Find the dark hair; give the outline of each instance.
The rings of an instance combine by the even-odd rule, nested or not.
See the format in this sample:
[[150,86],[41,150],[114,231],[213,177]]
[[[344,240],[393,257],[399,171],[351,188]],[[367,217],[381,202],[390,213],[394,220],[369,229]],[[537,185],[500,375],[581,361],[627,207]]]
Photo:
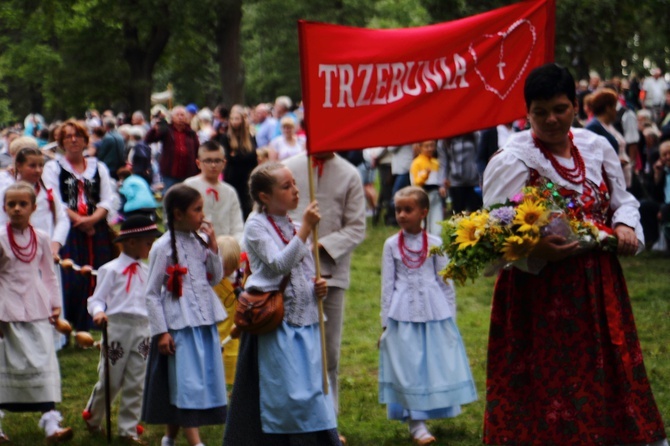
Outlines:
[[425,190],[419,187],[415,186],[407,186],[397,191],[394,196],[394,200],[400,198],[414,198],[419,206],[423,209],[430,209],[430,201],[428,195]]
[[124,167],[119,168],[117,171],[117,176],[119,179],[124,180],[133,174],[129,168],[124,166]]
[[277,181],[277,180],[273,173],[274,171],[285,167],[284,165],[278,162],[268,162],[256,167],[252,172],[249,179],[249,192],[259,211],[264,211],[265,205],[260,198],[260,193],[272,194],[272,190]]
[[199,145],[198,151],[198,156],[200,156],[201,152],[214,152],[223,151],[225,156],[225,152],[222,145],[218,142],[214,140],[209,140]]
[[524,94],[527,110],[530,110],[531,103],[535,100],[548,100],[561,95],[565,95],[569,99],[571,103],[575,102],[576,95],[575,80],[566,68],[554,63],[549,63],[532,70],[526,79],[524,89]]
[[15,165],[22,164],[26,162],[29,156],[38,156],[43,157],[43,153],[39,149],[31,147],[24,147],[19,150],[16,155],[15,160]]
[[608,107],[616,107],[618,100],[618,96],[616,92],[612,89],[608,88],[603,88],[596,91],[593,95],[591,106],[592,111],[595,116],[600,116],[606,111]]
[[[172,252],[171,257],[174,265],[178,265],[178,255],[174,230],[174,214],[175,210],[185,213],[188,209],[201,195],[197,190],[189,186],[182,184],[176,184],[170,188],[164,198],[164,204],[170,238],[171,248]],[[174,286],[173,293],[174,297],[179,297],[179,290]],[[205,246],[208,246],[198,235],[194,233],[199,241]]]

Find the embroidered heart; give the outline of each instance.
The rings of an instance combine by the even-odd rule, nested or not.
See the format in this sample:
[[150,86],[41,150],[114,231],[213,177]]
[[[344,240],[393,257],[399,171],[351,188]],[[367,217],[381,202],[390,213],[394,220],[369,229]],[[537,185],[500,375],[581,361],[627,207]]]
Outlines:
[[[485,34],[479,41],[470,43],[468,50],[474,60],[474,70],[483,83],[486,90],[493,93],[503,100],[507,97],[510,92],[522,78],[529,64],[537,39],[537,34],[534,26],[528,19],[520,19],[515,22],[503,32],[499,32],[495,34]],[[512,62],[509,57],[505,62],[505,46],[506,42],[515,50],[528,52],[520,67],[518,66],[521,61],[515,58],[516,65],[507,66],[507,62]],[[480,48],[480,52],[486,53],[495,49],[495,42],[499,40],[499,55],[497,59],[493,56],[479,60],[475,46]],[[513,78],[507,75],[516,71],[516,75]],[[526,51],[528,39],[532,42]],[[488,63],[484,67],[483,60]],[[484,71],[486,75],[480,69],[480,64]]]

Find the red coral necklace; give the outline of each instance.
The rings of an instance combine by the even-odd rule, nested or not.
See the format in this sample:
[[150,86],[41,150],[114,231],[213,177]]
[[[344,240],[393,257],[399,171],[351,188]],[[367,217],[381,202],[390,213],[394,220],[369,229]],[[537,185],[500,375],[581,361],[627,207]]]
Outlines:
[[404,234],[402,230],[399,232],[398,243],[399,249],[402,261],[405,266],[411,269],[415,269],[421,267],[427,258],[428,252],[428,247],[427,232],[422,229],[422,248],[419,250],[411,250],[405,245]]
[[586,178],[585,171],[585,165],[582,157],[579,151],[573,141],[573,136],[572,132],[569,132],[570,148],[570,154],[574,161],[574,168],[567,168],[560,164],[552,152],[547,149],[543,142],[538,139],[534,134],[532,135],[535,146],[536,146],[547,160],[549,160],[555,171],[564,179],[573,184],[579,185],[584,183]]
[[[276,232],[279,236],[283,243],[287,245],[290,241],[290,239],[287,239],[282,231],[278,226],[273,218],[268,214],[266,214],[268,220],[271,224]],[[298,233],[297,232],[290,217],[287,217],[292,226],[293,230],[293,234],[292,237],[296,235]]]
[[37,238],[34,230],[32,226],[28,224],[29,236],[29,240],[26,246],[21,246],[16,242],[11,225],[8,222],[7,227],[7,232],[10,246],[12,251],[18,260],[24,263],[31,263],[34,259],[37,252]]

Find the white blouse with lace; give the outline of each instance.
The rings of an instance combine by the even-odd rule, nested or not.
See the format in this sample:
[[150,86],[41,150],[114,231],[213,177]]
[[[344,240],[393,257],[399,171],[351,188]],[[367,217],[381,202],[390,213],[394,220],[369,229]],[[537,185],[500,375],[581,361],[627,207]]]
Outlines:
[[[448,264],[448,257],[442,256],[430,255],[419,268],[409,268],[403,263],[398,242],[399,234],[395,234],[387,239],[384,245],[382,259],[382,275],[381,320],[382,326],[386,328],[389,318],[401,322],[413,322],[417,323],[443,320],[456,315],[455,289],[451,280],[446,284],[438,274]],[[421,250],[423,242],[422,233],[414,234],[403,232],[405,245],[407,249],[414,251]],[[434,235],[428,234],[428,248],[441,245],[441,239]]]

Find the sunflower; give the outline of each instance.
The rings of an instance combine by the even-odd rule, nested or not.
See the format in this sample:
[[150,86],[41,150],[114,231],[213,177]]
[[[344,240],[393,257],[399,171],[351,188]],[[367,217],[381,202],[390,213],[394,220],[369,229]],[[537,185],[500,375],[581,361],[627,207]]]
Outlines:
[[481,223],[476,219],[471,219],[465,218],[460,222],[456,231],[457,236],[454,243],[459,244],[458,249],[461,250],[471,246],[475,246],[479,240],[481,231],[479,231]]
[[513,235],[506,238],[504,242],[501,250],[504,260],[512,262],[528,256],[531,249],[535,246],[537,239],[525,235],[521,237],[519,236]]
[[513,223],[521,226],[518,229],[519,232],[531,232],[537,235],[541,227],[548,224],[548,220],[549,212],[542,205],[529,200],[524,200],[517,208],[517,212]]

